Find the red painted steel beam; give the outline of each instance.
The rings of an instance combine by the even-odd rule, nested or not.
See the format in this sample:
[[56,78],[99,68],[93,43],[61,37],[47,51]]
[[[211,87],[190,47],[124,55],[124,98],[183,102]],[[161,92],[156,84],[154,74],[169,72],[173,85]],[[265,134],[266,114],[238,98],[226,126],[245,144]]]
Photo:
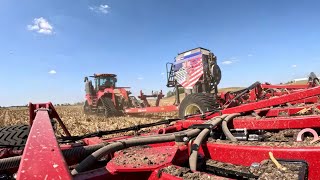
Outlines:
[[[208,115],[203,119],[210,119],[216,116],[218,116],[224,114],[240,113],[245,112],[249,112],[254,110],[261,109],[269,107],[297,101],[305,99],[311,97],[320,95],[320,86],[316,87],[302,90],[281,96],[272,98],[271,99],[261,100],[257,102],[254,102],[230,108],[225,109],[220,111],[220,112],[212,114],[210,113],[205,113]],[[201,115],[195,115],[187,118],[189,120],[197,120],[201,119]]]
[[30,126],[32,126],[34,119],[36,115],[36,110],[41,108],[50,109],[49,117],[52,119],[55,118],[58,122],[60,126],[63,130],[65,132],[66,136],[71,136],[70,132],[68,130],[62,121],[55,109],[51,102],[47,103],[43,103],[35,104],[29,103],[29,122]]
[[63,130],[66,135],[67,136],[71,136],[71,135],[67,128],[64,124],[57,112],[51,102],[49,104],[50,111],[51,109],[50,118],[55,118],[58,122],[60,126]]
[[133,108],[125,109],[125,113],[129,114],[144,113],[154,113],[169,112],[178,111],[178,106],[172,105],[170,106],[162,106],[154,107],[138,108]]
[[308,104],[312,103],[316,103],[319,102],[319,97],[315,96],[314,97],[310,97],[303,99],[295,101],[290,102],[291,104],[306,103],[310,103]]
[[284,89],[306,89],[310,86],[308,84],[302,85],[273,85],[261,84],[261,87],[264,88],[269,88]]
[[267,107],[284,104],[287,103],[294,101],[296,101],[310,97],[320,95],[320,86],[312,88],[303,90],[289,94],[278,97],[273,98],[265,100],[258,101],[258,102],[246,104],[236,107],[230,108],[223,110],[222,111],[223,114],[237,113],[250,111]]
[[32,104],[30,101],[29,106],[29,124],[31,127],[36,116],[36,112],[34,112],[38,109],[42,108],[49,109],[49,103],[44,103]]
[[263,129],[263,130],[284,129],[294,129],[309,128],[313,128],[320,127],[320,116],[316,115],[318,116],[307,116],[287,117],[280,117],[274,118],[258,119],[251,117],[245,118],[247,117],[237,118],[233,119],[233,127],[237,129],[241,129],[245,128],[249,130],[259,130]]
[[313,105],[308,105],[296,107],[293,106],[289,107],[270,108],[256,110],[254,111],[258,114],[262,114],[263,116],[270,117],[276,117],[280,115],[280,113],[284,113],[289,116],[296,114],[301,110],[303,109],[316,108],[320,110],[320,104],[311,104]]
[[[203,119],[210,119],[216,116],[218,116],[224,114],[240,113],[245,112],[249,112],[255,110],[283,104],[301,100],[307,98],[320,95],[320,86],[316,87],[302,90],[281,96],[272,98],[271,99],[261,100],[257,102],[250,103],[222,110],[220,112],[212,114],[210,113],[205,113],[208,115]],[[201,119],[201,115],[197,115],[191,116],[186,119],[190,120],[197,120]]]
[[60,149],[55,136],[47,109],[42,109],[38,109],[29,134],[28,138],[20,164],[17,176],[17,179],[72,179],[66,163]]
[[266,146],[248,146],[236,144],[232,145],[228,144],[210,143],[206,143],[208,144],[202,146],[204,152],[206,156],[214,160],[239,165],[249,166],[255,162],[260,162],[269,158],[268,152],[272,152],[277,159],[298,160],[305,160],[308,164],[308,180],[319,180],[320,168],[319,170],[320,164],[319,158],[320,156],[320,147],[288,147]]

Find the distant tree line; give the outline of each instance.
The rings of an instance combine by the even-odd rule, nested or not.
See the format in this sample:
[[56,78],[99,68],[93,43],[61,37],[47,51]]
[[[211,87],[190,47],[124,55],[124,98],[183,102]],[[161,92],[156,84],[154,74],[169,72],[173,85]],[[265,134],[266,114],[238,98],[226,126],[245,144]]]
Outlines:
[[82,105],[85,103],[83,102],[78,102],[74,103],[66,103],[56,104],[53,106],[71,106]]

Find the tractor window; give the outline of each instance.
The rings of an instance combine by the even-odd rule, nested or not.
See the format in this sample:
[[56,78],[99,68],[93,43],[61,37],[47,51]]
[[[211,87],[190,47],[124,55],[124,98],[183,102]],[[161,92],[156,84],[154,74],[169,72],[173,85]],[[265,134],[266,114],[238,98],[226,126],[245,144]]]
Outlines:
[[106,82],[106,79],[100,79],[99,87],[100,86],[104,86]]
[[114,78],[101,78],[99,82],[99,86],[109,87],[113,86],[114,87],[115,86],[115,82]]

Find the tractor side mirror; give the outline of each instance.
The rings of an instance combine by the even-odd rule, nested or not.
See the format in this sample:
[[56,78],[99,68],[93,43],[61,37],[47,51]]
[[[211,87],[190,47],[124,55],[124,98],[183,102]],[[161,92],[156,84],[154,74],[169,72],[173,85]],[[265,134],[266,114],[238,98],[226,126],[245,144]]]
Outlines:
[[88,77],[85,77],[84,80],[84,82],[87,82],[88,81]]

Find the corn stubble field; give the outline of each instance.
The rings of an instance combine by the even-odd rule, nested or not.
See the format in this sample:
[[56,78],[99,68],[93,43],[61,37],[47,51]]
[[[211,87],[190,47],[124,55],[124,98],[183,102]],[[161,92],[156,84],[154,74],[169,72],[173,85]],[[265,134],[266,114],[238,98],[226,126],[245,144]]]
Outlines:
[[[135,116],[131,116],[127,115],[119,117],[112,117],[108,118],[103,116],[93,115],[84,115],[82,106],[57,106],[56,109],[60,117],[72,135],[79,135],[97,131],[100,130],[110,130],[123,128],[141,124],[156,122],[164,119],[171,118],[176,118],[178,114],[177,112],[164,113],[160,114],[150,114]],[[27,108],[0,108],[0,127],[12,125],[23,124],[29,124],[29,112]],[[175,98],[173,97],[169,97],[161,100],[161,105],[173,105]],[[162,126],[157,126],[152,128],[142,129],[142,131],[146,131],[158,128]],[[231,89],[229,88],[224,88],[219,91],[227,91]],[[151,105],[155,103],[155,101],[149,100]],[[182,93],[180,96],[181,101],[184,97]],[[133,132],[128,132],[127,135],[133,134]],[[239,88],[230,88],[234,90]],[[58,130],[61,132],[61,129]]]
[[[154,114],[145,115],[137,116],[129,116],[127,115],[119,117],[112,117],[108,118],[103,116],[93,115],[86,115],[83,113],[82,106],[58,106],[60,107],[55,107],[60,117],[72,135],[79,135],[100,130],[111,130],[116,129],[123,128],[136,125],[150,123],[158,121],[167,117],[172,117],[176,116],[176,113]],[[27,108],[4,108],[0,110],[0,127],[19,124],[28,124],[29,120],[29,113]]]
[[[82,106],[57,106],[55,107],[60,117],[72,135],[80,135],[101,130],[111,130],[123,128],[141,124],[156,122],[168,118],[173,118],[177,117],[177,113],[175,112],[159,114],[151,114],[131,116],[127,115],[122,116],[118,117],[106,117],[98,115],[84,115]],[[21,124],[29,124],[29,113],[28,108],[24,107],[19,108],[0,108],[0,127]],[[171,105],[174,101],[174,96],[169,98],[165,98],[161,101],[161,105]],[[141,130],[142,132],[161,127],[162,126],[158,126],[151,128],[146,128]],[[121,135],[131,135],[135,132],[129,132],[127,133],[121,133]],[[150,104],[154,104],[156,102],[151,99]],[[61,127],[59,129],[58,133],[62,133]],[[114,134],[109,137],[115,136]]]

